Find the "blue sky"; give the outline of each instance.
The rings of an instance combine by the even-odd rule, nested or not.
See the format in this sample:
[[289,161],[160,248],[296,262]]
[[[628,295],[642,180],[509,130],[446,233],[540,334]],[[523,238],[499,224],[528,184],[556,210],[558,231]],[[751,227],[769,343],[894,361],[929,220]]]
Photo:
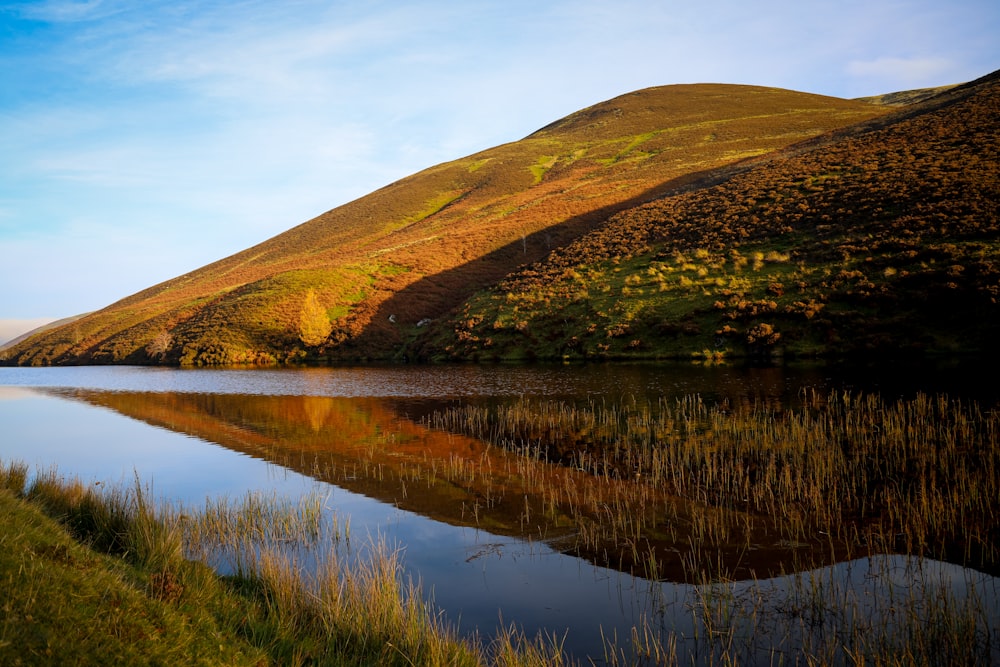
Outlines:
[[1000,4],[993,0],[789,0],[688,2],[612,0],[399,1],[256,1],[115,0],[0,2],[0,320],[61,317],[90,310],[253,245],[312,217],[420,169],[519,138],[579,108],[643,87],[686,82],[719,82],[767,85],[846,97],[966,81],[1000,68]]

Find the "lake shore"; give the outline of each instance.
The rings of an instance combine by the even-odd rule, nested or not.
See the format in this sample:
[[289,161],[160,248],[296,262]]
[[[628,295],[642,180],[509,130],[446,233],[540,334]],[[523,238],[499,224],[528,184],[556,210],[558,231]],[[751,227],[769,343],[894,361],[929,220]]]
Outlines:
[[12,665],[199,664],[256,665],[314,664],[335,665],[537,665],[561,663],[559,654],[525,641],[512,630],[486,648],[459,639],[422,602],[418,591],[398,587],[398,564],[392,554],[375,553],[368,569],[337,573],[339,599],[309,594],[288,563],[266,572],[222,577],[202,563],[182,558],[182,538],[171,516],[159,516],[147,505],[140,490],[97,490],[44,473],[26,486],[27,468],[19,464],[2,464],[0,470],[0,580],[6,597],[0,622],[0,663]]

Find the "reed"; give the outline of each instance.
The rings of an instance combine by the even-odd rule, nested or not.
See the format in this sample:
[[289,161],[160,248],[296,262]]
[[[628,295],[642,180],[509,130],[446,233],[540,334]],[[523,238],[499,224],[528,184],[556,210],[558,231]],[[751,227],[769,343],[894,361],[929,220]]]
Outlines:
[[[847,563],[839,569],[806,571],[773,580],[734,581],[717,577],[706,577],[679,598],[662,603],[687,610],[689,623],[666,622],[654,609],[642,617],[627,637],[605,636],[605,660],[608,665],[801,664],[830,665],[992,665],[1000,658],[1000,638],[996,636],[997,593],[995,579],[966,570],[956,582],[956,573],[941,563],[908,557],[880,557]],[[852,582],[851,569],[864,576],[864,588]]]
[[683,532],[695,536],[695,543],[713,547],[742,539],[748,544],[763,525],[789,544],[809,544],[832,555],[858,551],[899,551],[943,558],[990,570],[1000,568],[1000,532],[994,519],[1000,504],[1000,415],[971,403],[920,394],[911,399],[887,402],[876,396],[838,392],[823,396],[811,392],[802,395],[797,409],[785,409],[766,405],[710,406],[696,396],[652,404],[592,402],[583,406],[523,398],[509,405],[487,407],[470,405],[437,412],[424,421],[429,427],[467,434],[545,465],[554,462],[590,476],[592,483],[542,489],[543,507],[559,507],[575,519],[579,551],[588,552],[610,542],[632,550],[644,541],[655,542],[677,533],[678,505],[669,498],[679,498],[703,506],[689,512]]
[[[239,500],[207,500],[204,509],[149,502],[150,492],[137,481],[125,489],[61,478],[54,469],[39,472],[28,482],[27,468],[18,463],[0,466],[2,487],[38,507],[64,524],[77,539],[97,551],[121,556],[140,568],[148,597],[178,608],[214,609],[228,634],[268,656],[275,664],[484,665],[524,666],[566,664],[560,645],[543,637],[530,639],[512,627],[501,628],[490,645],[460,638],[428,600],[418,583],[403,581],[400,552],[376,539],[356,549],[349,538],[349,523],[340,523],[323,510],[323,498],[313,495],[296,502],[265,494],[249,494]],[[221,579],[196,566],[191,558],[232,573]]]
[[21,462],[8,462],[6,463],[0,463],[0,489],[5,489],[21,495],[25,487],[28,477],[29,469],[27,465]]
[[172,570],[182,560],[183,548],[182,533],[177,524],[166,513],[150,504],[148,494],[137,477],[131,487],[106,486],[100,483],[89,487],[78,480],[63,480],[53,468],[36,474],[24,491],[25,498],[43,507],[46,512],[64,524],[74,536],[99,551],[119,555],[140,566],[160,570]]
[[[965,564],[996,567],[998,466],[997,413],[941,396],[887,403],[873,396],[804,394],[795,410],[768,405],[710,406],[697,397],[653,404],[585,405],[523,400],[494,408],[463,408],[432,415],[427,424],[489,438],[490,447],[479,454],[412,460],[397,468],[376,459],[378,446],[340,474],[417,487],[444,482],[466,490],[475,500],[467,506],[477,522],[489,523],[491,514],[512,510],[522,530],[597,560],[653,578],[681,569],[694,588],[686,601],[694,628],[687,633],[665,626],[654,608],[624,638],[606,637],[606,661],[613,665],[765,662],[931,664],[937,654],[952,664],[989,664],[1000,659],[994,610],[933,582],[874,609],[864,606],[836,581],[809,571],[818,558],[828,562],[886,551],[948,556]],[[149,594],[177,605],[196,601],[201,588],[179,562],[192,557],[234,574],[227,581],[253,609],[232,621],[231,630],[288,663],[319,662],[338,656],[381,664],[560,664],[568,661],[556,636],[526,637],[514,627],[503,627],[488,645],[458,641],[413,581],[402,581],[399,553],[384,543],[351,540],[349,524],[325,512],[321,495],[294,502],[263,494],[207,502],[203,508],[152,506],[138,481],[124,490],[63,480],[52,469],[28,478],[26,466],[0,466],[0,485],[41,504],[91,546],[150,564]],[[763,581],[742,588],[747,559],[775,536],[792,558],[772,561],[797,574],[792,591],[769,591]],[[873,576],[892,577],[884,564]]]

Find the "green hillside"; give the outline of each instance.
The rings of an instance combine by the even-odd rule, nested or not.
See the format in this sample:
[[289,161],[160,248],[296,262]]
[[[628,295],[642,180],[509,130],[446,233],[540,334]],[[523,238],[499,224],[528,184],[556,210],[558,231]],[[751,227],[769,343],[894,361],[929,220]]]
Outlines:
[[[43,332],[2,352],[10,364],[123,363],[207,364],[405,358],[676,356],[710,348],[723,353],[821,352],[838,348],[847,320],[866,330],[880,303],[836,300],[841,292],[856,294],[859,282],[892,283],[895,297],[916,308],[923,296],[901,296],[925,278],[915,268],[931,260],[927,253],[967,227],[969,216],[947,203],[974,180],[974,202],[996,201],[995,107],[975,135],[967,133],[965,114],[996,101],[994,83],[984,82],[899,110],[880,105],[762,87],[709,84],[658,87],[627,94],[570,115],[520,140],[428,169],[332,210],[252,248],[134,295],[62,327]],[[881,223],[908,225],[917,205],[933,207],[933,217],[959,216],[933,234],[920,228],[902,238],[903,251],[917,256],[882,266],[879,280],[863,266],[869,235],[882,235]],[[960,286],[986,275],[996,223],[995,207],[980,214],[980,265],[961,254]],[[890,176],[915,161],[905,198],[880,210],[855,206],[865,188],[876,194],[896,186]],[[887,155],[879,145],[875,132],[898,138],[898,152]],[[949,136],[932,139],[929,133],[948,130],[940,116],[949,112],[956,126]],[[796,318],[798,310],[806,323],[797,334],[781,318]],[[840,262],[847,277],[818,280]],[[981,155],[973,167],[965,157],[972,141]],[[828,295],[802,288],[825,282]]]

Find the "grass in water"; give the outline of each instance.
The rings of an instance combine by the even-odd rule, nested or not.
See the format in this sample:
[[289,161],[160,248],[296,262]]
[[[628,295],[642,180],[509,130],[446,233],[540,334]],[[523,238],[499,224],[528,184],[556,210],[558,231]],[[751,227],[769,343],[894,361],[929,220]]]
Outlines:
[[[399,553],[374,540],[359,557],[346,562],[319,540],[324,533],[316,498],[296,503],[250,494],[242,502],[210,501],[202,511],[152,504],[138,480],[129,488],[108,488],[60,478],[54,469],[31,476],[22,463],[0,464],[0,586],[5,593],[0,621],[0,665],[76,664],[335,665],[538,665],[563,663],[558,647],[541,638],[530,640],[513,628],[503,629],[489,646],[461,639],[428,604],[418,585],[402,582]],[[194,557],[217,562],[221,554],[234,574],[222,577]],[[336,526],[325,531],[334,540],[346,540],[347,531]]]
[[[921,395],[888,403],[876,395],[803,395],[800,408],[786,409],[765,405],[711,406],[696,396],[656,404],[574,405],[562,402],[523,399],[509,405],[456,407],[428,417],[427,425],[469,435],[536,460],[559,463],[603,481],[601,496],[579,487],[552,490],[551,506],[574,518],[579,552],[664,542],[670,549],[685,541],[712,551],[727,543],[753,546],[755,526],[765,527],[787,544],[809,544],[840,559],[874,553],[906,553],[951,561],[995,573],[1000,570],[1000,538],[994,518],[1000,506],[1000,413],[942,396]],[[679,498],[701,507],[682,532],[676,528],[676,502]],[[704,559],[688,568],[694,579],[706,565]],[[652,554],[662,562],[669,553]]]
[[[654,574],[670,559],[683,565],[691,593],[677,600],[654,600],[628,636],[605,636],[605,662],[615,665],[786,663],[805,664],[992,664],[1000,658],[996,580],[922,557],[927,556],[995,572],[1000,541],[995,522],[1000,486],[999,414],[941,396],[886,402],[873,395],[805,395],[794,410],[765,405],[711,406],[695,397],[655,405],[587,406],[523,400],[512,405],[462,408],[432,415],[426,425],[470,434],[519,454],[518,476],[544,496],[541,503],[523,502],[524,523],[533,525],[544,517],[571,521],[575,552],[621,549],[644,572]],[[314,496],[294,502],[262,495],[209,502],[201,509],[152,506],[138,482],[126,490],[82,485],[47,471],[31,476],[22,464],[0,466],[1,583],[12,590],[0,631],[0,663],[83,662],[106,651],[128,663],[139,645],[161,662],[248,664],[527,665],[569,663],[557,638],[526,638],[513,627],[500,628],[499,637],[486,646],[458,639],[412,582],[402,581],[400,555],[385,543],[355,544],[348,523],[331,523]],[[773,553],[756,541],[762,536],[780,538],[784,549],[803,553],[800,561],[760,581],[737,570],[722,547],[742,544],[740,558]],[[485,463],[454,457],[431,473],[475,485]],[[844,567],[860,570],[866,582],[889,588],[887,597],[864,597],[845,583]],[[677,497],[701,507],[678,528]],[[112,578],[71,579],[84,561]],[[42,521],[55,538],[25,532],[23,524]],[[76,542],[39,515],[38,507],[62,521]],[[815,570],[817,549],[838,566]],[[481,514],[504,501],[486,494]],[[677,630],[676,609],[689,614]],[[203,563],[230,574],[222,578]],[[108,648],[96,641],[125,642]],[[54,538],[66,546],[45,546]]]

